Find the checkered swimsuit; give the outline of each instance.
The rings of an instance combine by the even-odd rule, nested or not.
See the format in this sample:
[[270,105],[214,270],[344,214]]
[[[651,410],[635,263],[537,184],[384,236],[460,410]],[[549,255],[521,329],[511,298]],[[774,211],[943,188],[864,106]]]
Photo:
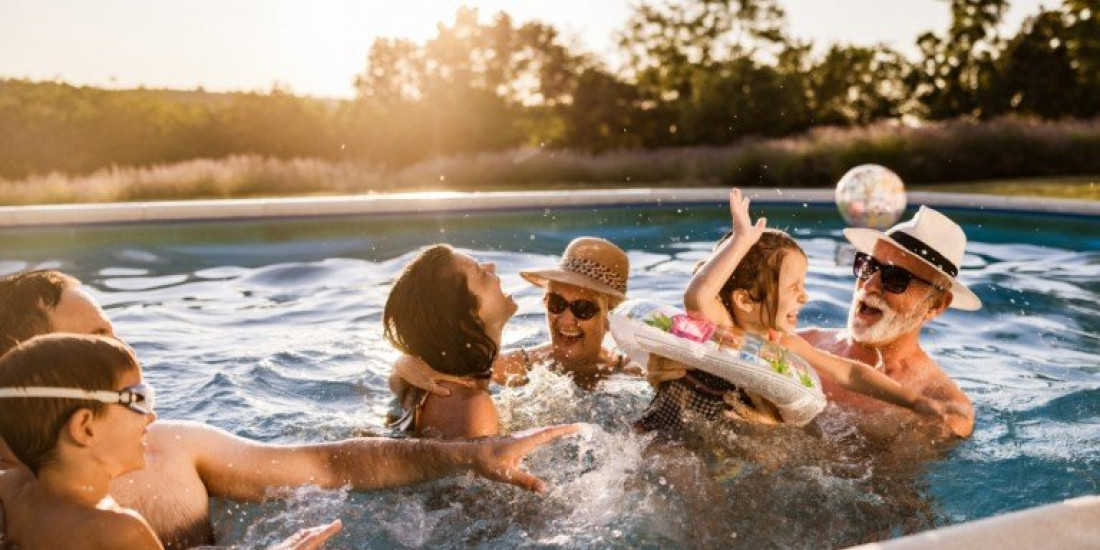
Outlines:
[[700,371],[692,371],[686,378],[663,383],[658,389],[656,394],[638,424],[643,430],[680,430],[688,417],[699,418],[712,421],[724,418],[722,413],[729,409],[722,396],[728,392],[737,392],[741,401],[752,408],[751,402],[746,394],[737,386],[721,378]]

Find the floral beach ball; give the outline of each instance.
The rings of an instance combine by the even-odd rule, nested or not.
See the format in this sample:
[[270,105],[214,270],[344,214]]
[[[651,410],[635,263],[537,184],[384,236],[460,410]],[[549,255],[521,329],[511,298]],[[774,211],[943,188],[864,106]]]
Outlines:
[[865,227],[883,230],[896,223],[900,218],[905,209],[907,201],[903,183],[899,176],[892,171],[882,166],[873,164],[864,164],[850,169],[838,182],[835,194],[836,203],[840,213],[850,227]]

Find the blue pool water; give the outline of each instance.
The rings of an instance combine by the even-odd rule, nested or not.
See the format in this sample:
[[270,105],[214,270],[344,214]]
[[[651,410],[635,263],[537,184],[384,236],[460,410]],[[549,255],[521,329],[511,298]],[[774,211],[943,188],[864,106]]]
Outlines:
[[[504,422],[511,431],[554,422],[590,422],[580,437],[531,457],[529,467],[553,485],[544,497],[464,477],[373,494],[300,489],[260,506],[215,502],[214,520],[222,542],[256,546],[304,525],[339,516],[347,527],[331,548],[405,547],[689,547],[704,546],[814,548],[843,546],[988,516],[1100,491],[1100,219],[949,210],[972,238],[962,275],[986,304],[979,313],[950,312],[931,323],[922,341],[975,402],[975,436],[936,456],[875,458],[843,413],[831,407],[809,431],[741,429],[696,446],[664,448],[628,429],[652,395],[640,379],[612,379],[598,393],[584,394],[556,374],[538,371],[528,387],[496,391]],[[0,230],[0,274],[33,267],[58,267],[84,280],[109,311],[119,335],[135,347],[163,401],[161,418],[202,420],[247,437],[270,441],[318,441],[379,432],[389,398],[385,382],[394,353],[381,337],[381,310],[394,275],[423,245],[446,241],[484,260],[496,261],[506,288],[515,289],[520,311],[505,332],[505,346],[536,343],[546,338],[538,291],[518,278],[520,268],[549,266],[572,238],[583,235],[605,236],[629,251],[633,267],[631,294],[676,304],[694,265],[729,226],[727,208],[711,205],[584,209],[224,223]],[[853,283],[848,267],[834,265],[842,225],[833,208],[765,206],[771,225],[791,230],[810,255],[809,290],[812,302],[800,317],[803,325],[843,326]]]

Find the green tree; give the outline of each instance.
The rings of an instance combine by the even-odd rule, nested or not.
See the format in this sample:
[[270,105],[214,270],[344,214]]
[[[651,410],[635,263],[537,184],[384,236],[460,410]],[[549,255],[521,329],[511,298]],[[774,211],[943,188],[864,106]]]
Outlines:
[[647,127],[643,112],[637,106],[638,98],[637,89],[604,70],[597,68],[587,68],[578,77],[569,102],[560,106],[559,111],[564,127],[563,143],[575,148],[596,152],[613,149],[643,146],[643,137],[653,132]]
[[1080,93],[1075,102],[1076,107],[1074,114],[1080,117],[1091,117],[1100,115],[1100,0],[1065,0],[1060,10],[1065,28],[1064,40],[1070,59],[1070,63],[1077,76],[1077,84]]
[[925,117],[936,120],[964,117],[987,117],[992,114],[985,107],[990,103],[989,94],[995,95],[994,82],[995,78],[994,65],[996,54],[1001,48],[1001,39],[996,30],[1008,6],[1008,0],[948,0],[951,12],[951,24],[945,36],[941,37],[930,32],[922,34],[917,41],[921,58],[909,80],[909,85],[922,106]]
[[1005,110],[1052,119],[1071,115],[1075,111],[1077,100],[1083,99],[1066,41],[1066,28],[1061,14],[1055,11],[1042,11],[1026,21],[1018,34],[1009,41],[997,64],[998,80],[998,94]]
[[[439,25],[437,35],[422,45],[396,40],[379,40],[371,47],[366,71],[357,78],[358,105],[347,113],[348,119],[374,118],[373,127],[351,132],[357,151],[366,156],[388,161],[400,157],[399,163],[429,156],[500,149],[527,141],[559,136],[562,131],[546,130],[556,125],[543,121],[554,107],[570,103],[579,71],[588,62],[585,57],[573,54],[553,27],[534,21],[517,27],[506,13],[498,13],[489,23],[481,23],[477,9],[460,8],[452,25]],[[395,140],[408,146],[398,155],[389,144]]]
[[878,120],[900,117],[907,101],[909,91],[904,82],[911,68],[902,55],[884,45],[866,47],[833,45],[818,62],[813,65],[806,75],[809,94],[808,99],[814,125],[866,125]]
[[[733,91],[741,87],[737,79],[750,77],[744,68],[760,66],[754,58],[772,55],[781,50],[783,40],[784,13],[776,0],[691,0],[684,2],[661,0],[642,2],[636,5],[619,40],[628,60],[628,76],[636,84],[649,131],[642,140],[649,145],[681,145],[728,142],[743,133],[729,129],[745,122],[731,119],[736,115],[718,104],[716,94]],[[743,81],[746,90],[761,88]],[[710,124],[725,131],[703,127]],[[716,118],[708,121],[707,110]]]

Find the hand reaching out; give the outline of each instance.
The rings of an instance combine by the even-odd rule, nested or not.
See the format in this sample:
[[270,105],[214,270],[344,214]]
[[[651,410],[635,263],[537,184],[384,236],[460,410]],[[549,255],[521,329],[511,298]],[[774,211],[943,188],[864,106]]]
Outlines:
[[534,429],[506,436],[485,439],[469,443],[473,452],[471,468],[475,473],[489,479],[512,484],[531,491],[540,492],[545,490],[544,482],[522,469],[522,461],[532,451],[564,436],[576,433],[581,425],[571,424]]
[[322,548],[326,541],[341,531],[342,527],[342,522],[338,519],[329,524],[306,529],[302,529],[283,542],[271,548],[270,550],[316,550]]

